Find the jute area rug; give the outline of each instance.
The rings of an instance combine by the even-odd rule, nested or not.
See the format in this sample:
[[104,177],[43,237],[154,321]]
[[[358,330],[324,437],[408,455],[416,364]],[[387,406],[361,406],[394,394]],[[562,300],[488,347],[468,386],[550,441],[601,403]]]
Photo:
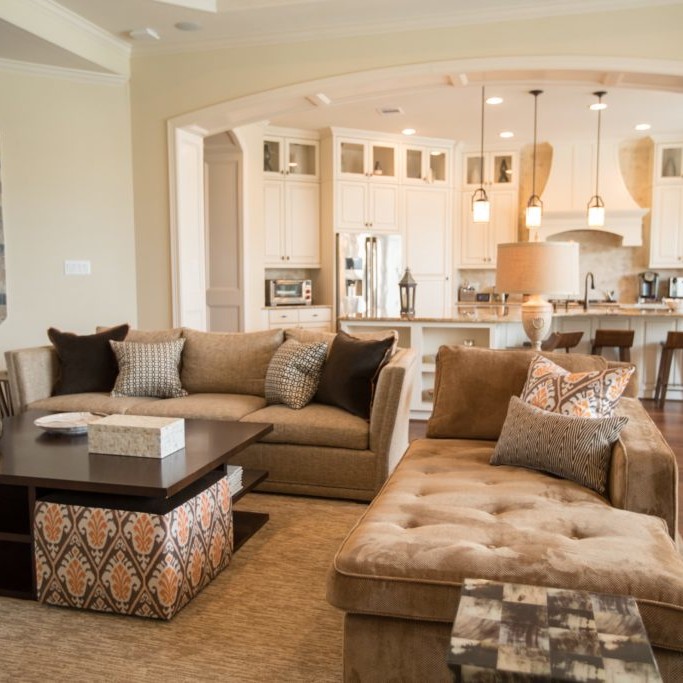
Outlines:
[[348,531],[366,508],[360,503],[250,493],[237,506],[242,509],[270,512],[270,521],[236,553],[230,566],[170,622],[81,611],[40,605],[34,602],[0,598],[0,681],[217,681],[256,682],[268,681],[335,682],[341,681],[342,614],[325,601],[326,579],[334,554]]

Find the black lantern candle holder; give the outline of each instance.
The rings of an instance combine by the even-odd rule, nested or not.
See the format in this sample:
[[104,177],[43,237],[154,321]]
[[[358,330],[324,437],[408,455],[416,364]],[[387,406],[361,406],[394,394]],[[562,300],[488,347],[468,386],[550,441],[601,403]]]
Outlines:
[[406,268],[405,272],[402,278],[399,282],[400,298],[400,314],[401,318],[414,318],[415,314],[415,296],[417,283],[412,276],[409,268]]

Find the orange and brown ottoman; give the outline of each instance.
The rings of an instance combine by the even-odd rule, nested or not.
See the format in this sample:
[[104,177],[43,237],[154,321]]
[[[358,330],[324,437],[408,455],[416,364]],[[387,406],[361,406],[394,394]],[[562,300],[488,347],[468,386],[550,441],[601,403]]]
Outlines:
[[222,472],[212,472],[175,496],[164,500],[138,499],[120,496],[55,493],[36,502],[34,530],[37,600],[48,604],[169,620],[230,563],[233,549],[232,505],[227,479]]

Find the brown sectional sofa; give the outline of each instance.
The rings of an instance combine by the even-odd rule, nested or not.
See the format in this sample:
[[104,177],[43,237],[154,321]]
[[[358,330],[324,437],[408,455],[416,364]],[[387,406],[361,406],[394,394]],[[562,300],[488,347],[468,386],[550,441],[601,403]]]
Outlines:
[[[464,578],[474,578],[632,595],[636,598],[664,680],[683,681],[683,563],[678,542],[678,474],[674,455],[636,397],[622,397],[617,411],[630,419],[612,450],[608,498],[575,483],[534,470],[489,464],[511,395],[521,393],[532,352],[465,349],[441,349],[438,356],[434,412],[427,432],[443,437],[416,440],[336,554],[328,584],[328,601],[344,611],[344,681],[451,681],[446,664],[448,641]],[[604,359],[573,354],[545,354],[567,369],[578,371],[605,367]],[[489,434],[487,438],[471,438],[474,432]]]
[[180,376],[184,387],[190,392],[186,397],[165,399],[122,397],[116,398],[104,393],[92,393],[51,396],[58,369],[58,359],[52,346],[37,347],[6,352],[6,362],[14,406],[18,410],[82,411],[273,423],[274,429],[263,441],[250,446],[230,462],[269,471],[269,479],[260,486],[262,490],[277,492],[368,500],[373,498],[408,446],[409,405],[416,369],[416,355],[412,350],[398,349],[379,373],[369,422],[334,406],[311,403],[300,410],[293,410],[283,405],[267,405],[264,392],[266,370],[272,355],[287,336],[302,341],[333,341],[333,333],[298,330],[273,330],[249,333],[209,333],[181,328],[156,332],[131,330],[125,339],[140,342],[156,342],[185,337]]

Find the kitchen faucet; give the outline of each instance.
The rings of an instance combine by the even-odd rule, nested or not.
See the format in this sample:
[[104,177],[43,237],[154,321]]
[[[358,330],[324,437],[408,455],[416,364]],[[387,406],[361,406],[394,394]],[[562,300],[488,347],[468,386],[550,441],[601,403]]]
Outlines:
[[594,276],[592,272],[588,271],[586,275],[585,282],[585,291],[583,307],[584,311],[587,311],[589,306],[589,291],[588,283],[590,278],[591,290],[595,288]]

